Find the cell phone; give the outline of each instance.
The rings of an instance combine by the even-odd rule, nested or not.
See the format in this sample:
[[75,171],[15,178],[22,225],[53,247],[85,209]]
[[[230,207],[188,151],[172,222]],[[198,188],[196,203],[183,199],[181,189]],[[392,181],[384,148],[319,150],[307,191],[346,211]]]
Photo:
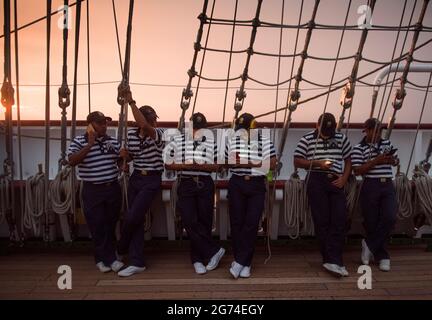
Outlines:
[[390,151],[385,154],[389,155],[394,155],[397,151],[398,150],[396,147],[395,149],[391,149]]
[[91,125],[93,124],[88,124],[87,128],[86,130],[88,134],[93,132],[94,134],[95,130],[93,126]]

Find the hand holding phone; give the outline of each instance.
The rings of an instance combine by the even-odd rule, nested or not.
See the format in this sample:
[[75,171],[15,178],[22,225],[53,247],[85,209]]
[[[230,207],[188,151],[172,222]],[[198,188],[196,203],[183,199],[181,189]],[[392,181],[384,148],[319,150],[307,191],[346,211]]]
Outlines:
[[386,155],[392,155],[392,156],[396,153],[398,149],[397,148],[393,148],[395,149],[391,149],[388,153],[387,151]]
[[95,142],[96,136],[96,132],[92,124],[88,124],[86,131],[88,136],[88,143],[89,145],[93,145]]

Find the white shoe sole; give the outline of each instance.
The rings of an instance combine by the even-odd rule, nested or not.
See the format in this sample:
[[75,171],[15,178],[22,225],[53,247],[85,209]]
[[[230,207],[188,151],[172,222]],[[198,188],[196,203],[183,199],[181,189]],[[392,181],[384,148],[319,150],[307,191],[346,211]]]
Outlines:
[[225,254],[226,250],[222,248],[223,250],[222,254],[220,255],[216,264],[217,265],[211,266],[209,267],[208,265],[205,267],[207,271],[212,271],[216,269],[219,265],[220,261],[223,257]]
[[235,271],[232,271],[231,267],[229,270],[229,271],[232,276],[234,279],[238,279],[239,275],[240,274],[235,275],[237,274],[233,272]]

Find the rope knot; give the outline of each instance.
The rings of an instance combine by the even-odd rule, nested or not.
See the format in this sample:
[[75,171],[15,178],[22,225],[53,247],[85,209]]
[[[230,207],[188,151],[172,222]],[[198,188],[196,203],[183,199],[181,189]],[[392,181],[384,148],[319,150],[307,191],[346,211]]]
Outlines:
[[248,73],[246,69],[241,76],[242,81],[247,81],[248,79]]
[[299,90],[292,90],[290,94],[291,101],[293,101],[297,102],[301,96],[301,94]]
[[297,82],[301,82],[302,80],[302,78],[301,74],[297,74],[295,77],[295,78]]
[[128,84],[124,81],[123,81],[119,84],[118,89],[118,93],[117,100],[118,104],[122,106],[127,102],[126,99],[126,95],[130,90],[130,88]]
[[252,26],[256,28],[258,28],[261,24],[260,20],[258,19],[260,18],[254,18],[252,21]]
[[249,47],[247,50],[247,54],[249,55],[253,55],[254,53],[254,51],[252,47]]
[[59,107],[63,109],[67,108],[70,104],[70,90],[67,84],[65,83],[63,83],[61,87],[60,87],[58,91],[59,103]]
[[202,48],[201,44],[199,42],[195,42],[194,45],[194,50],[196,51],[200,51]]
[[301,56],[303,60],[304,58],[304,60],[308,58],[308,54],[306,50],[305,50],[303,52],[302,50]]
[[245,98],[246,98],[247,95],[245,90],[243,89],[239,89],[241,90],[237,90],[236,95],[237,99],[240,101],[241,101]]
[[310,20],[308,23],[308,28],[310,29],[314,29],[316,25],[314,20]]
[[201,13],[198,17],[198,18],[201,22],[201,23],[205,24],[203,23],[207,23],[208,18],[206,14],[205,13]]
[[196,70],[192,67],[193,68],[189,69],[187,73],[190,78],[192,78],[196,76],[197,74]]
[[1,102],[4,107],[7,108],[13,105],[14,105],[14,89],[12,85],[9,80],[5,80],[3,83],[1,90]]

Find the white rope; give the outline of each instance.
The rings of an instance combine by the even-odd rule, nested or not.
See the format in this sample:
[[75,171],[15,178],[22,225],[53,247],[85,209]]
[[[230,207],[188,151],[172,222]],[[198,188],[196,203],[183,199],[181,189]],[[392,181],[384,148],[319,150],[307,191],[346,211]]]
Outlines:
[[400,220],[408,218],[412,215],[413,211],[412,196],[412,191],[411,184],[407,176],[403,172],[398,172],[394,180],[394,183],[398,205],[398,217]]
[[42,223],[41,218],[45,212],[45,175],[42,171],[34,176],[29,177],[26,181],[25,191],[25,207],[24,216],[22,222],[23,230],[27,229],[33,231],[34,236],[41,236],[41,225]]
[[294,172],[285,184],[284,193],[284,220],[285,224],[288,228],[288,236],[292,239],[297,239],[303,231],[306,234],[313,234],[313,225],[306,192],[305,182],[301,180],[296,171]]
[[426,172],[422,170],[417,166],[416,166],[412,180],[414,182],[416,193],[417,200],[423,212],[426,216],[428,220],[430,225],[432,225],[432,179]]
[[[60,215],[63,215],[71,212],[73,200],[73,196],[72,194],[76,192],[76,186],[73,185],[74,182],[72,168],[73,167],[67,166],[60,171],[52,182],[50,186],[50,193],[51,205],[54,212]],[[72,214],[76,214],[73,211]]]

